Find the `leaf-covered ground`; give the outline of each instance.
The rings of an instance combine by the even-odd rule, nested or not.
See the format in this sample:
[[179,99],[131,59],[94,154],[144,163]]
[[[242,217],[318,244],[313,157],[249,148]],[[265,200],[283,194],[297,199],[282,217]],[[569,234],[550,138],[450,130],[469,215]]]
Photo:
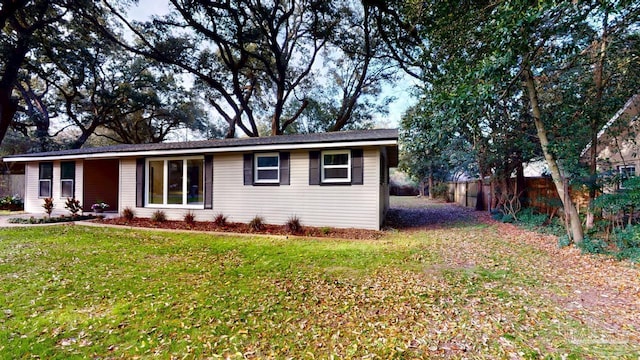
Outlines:
[[413,230],[390,231],[383,239],[353,241],[219,236],[74,226],[0,229],[0,358],[156,358],[476,358],[534,358],[546,356],[565,358],[639,357],[640,351],[640,273],[634,265],[581,255],[575,249],[557,249],[555,238],[534,235],[509,225],[493,223],[487,216],[449,205],[403,200],[402,205],[441,217],[442,221],[423,220],[412,211],[399,211],[398,219],[413,219]]

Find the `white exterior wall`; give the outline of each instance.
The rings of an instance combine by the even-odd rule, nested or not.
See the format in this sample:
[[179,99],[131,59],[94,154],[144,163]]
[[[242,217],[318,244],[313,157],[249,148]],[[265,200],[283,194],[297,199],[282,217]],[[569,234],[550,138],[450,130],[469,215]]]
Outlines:
[[37,162],[33,162],[31,163],[27,163],[25,167],[25,186],[24,209],[26,212],[33,213],[44,213],[44,210],[41,206],[43,203],[42,199],[38,197],[39,190],[38,183],[39,171],[39,167]]
[[[31,162],[26,164],[25,169],[25,187],[24,206],[25,212],[37,214],[45,214],[45,210],[42,206],[44,203],[44,199],[39,197],[39,162]],[[52,191],[52,196],[54,203],[54,213],[64,213],[69,211],[65,209],[66,198],[61,198],[61,184],[60,173],[61,175],[60,161],[53,161],[53,168]],[[75,197],[82,205],[83,197],[83,160],[76,160],[75,181]]]
[[[380,149],[372,147],[363,150],[364,185],[309,185],[309,151],[290,151],[290,185],[272,186],[259,186],[243,185],[243,153],[233,153],[215,154],[213,160],[213,209],[205,210],[193,210],[198,221],[212,221],[217,213],[222,213],[232,222],[248,222],[257,215],[262,217],[267,224],[285,224],[290,217],[297,216],[304,226],[326,226],[346,228],[380,229],[380,209],[385,206],[381,202],[379,178]],[[138,217],[149,217],[159,208],[136,208],[136,159],[123,159],[120,163],[120,189],[119,194],[120,212],[126,207],[132,208]],[[162,208],[169,219],[181,220],[188,209]]]

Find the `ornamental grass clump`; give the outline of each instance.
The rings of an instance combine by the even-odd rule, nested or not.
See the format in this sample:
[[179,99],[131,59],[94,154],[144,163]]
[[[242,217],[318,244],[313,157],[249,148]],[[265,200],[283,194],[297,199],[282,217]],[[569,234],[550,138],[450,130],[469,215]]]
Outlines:
[[227,218],[224,214],[220,213],[219,213],[215,216],[214,223],[215,225],[219,227],[223,227],[227,225]]
[[195,225],[196,217],[195,215],[191,210],[184,214],[183,221],[187,224],[191,226]]
[[135,213],[133,209],[129,207],[125,207],[122,212],[122,217],[126,220],[128,221],[132,221],[135,217]]
[[166,221],[167,219],[166,214],[165,212],[161,210],[157,210],[152,214],[151,218],[150,218],[152,222],[161,223]]
[[248,224],[251,231],[258,232],[263,230],[264,228],[264,222],[263,218],[259,216],[255,216]]
[[296,216],[291,216],[287,221],[285,225],[286,229],[287,232],[291,234],[298,234],[302,233],[303,229],[300,219]]

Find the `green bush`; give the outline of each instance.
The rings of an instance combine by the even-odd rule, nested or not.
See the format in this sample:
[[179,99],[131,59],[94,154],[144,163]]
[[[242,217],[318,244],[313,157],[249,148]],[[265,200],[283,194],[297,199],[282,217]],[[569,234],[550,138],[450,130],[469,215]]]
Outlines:
[[19,195],[14,195],[12,196],[8,196],[0,197],[0,210],[11,210],[9,211],[23,210],[24,208],[24,203],[22,199]]
[[581,249],[582,253],[599,254],[603,254],[607,253],[607,246],[606,242],[601,239],[597,238],[593,238],[589,236],[584,236],[583,241],[576,246]]
[[545,225],[548,220],[548,215],[539,213],[533,208],[525,208],[518,213],[518,223],[522,224],[525,228],[534,229]]
[[571,243],[569,236],[565,234],[566,235],[558,236],[558,246],[559,248],[563,248],[569,246]]
[[436,198],[446,199],[448,190],[448,185],[445,183],[439,183],[434,185],[431,194]]

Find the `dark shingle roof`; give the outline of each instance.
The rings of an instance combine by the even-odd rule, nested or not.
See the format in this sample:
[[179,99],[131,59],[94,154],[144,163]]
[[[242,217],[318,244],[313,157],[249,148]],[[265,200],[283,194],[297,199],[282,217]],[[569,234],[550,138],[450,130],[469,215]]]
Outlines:
[[182,142],[174,142],[147,144],[130,144],[88,148],[35,153],[8,156],[3,159],[10,162],[13,157],[25,158],[50,157],[76,155],[84,155],[106,153],[126,153],[152,151],[193,150],[219,148],[227,148],[231,151],[237,147],[244,147],[272,145],[282,145],[324,143],[387,140],[398,140],[398,129],[375,129],[373,130],[366,130],[305,134],[286,135],[252,138],[242,138],[222,139]]

